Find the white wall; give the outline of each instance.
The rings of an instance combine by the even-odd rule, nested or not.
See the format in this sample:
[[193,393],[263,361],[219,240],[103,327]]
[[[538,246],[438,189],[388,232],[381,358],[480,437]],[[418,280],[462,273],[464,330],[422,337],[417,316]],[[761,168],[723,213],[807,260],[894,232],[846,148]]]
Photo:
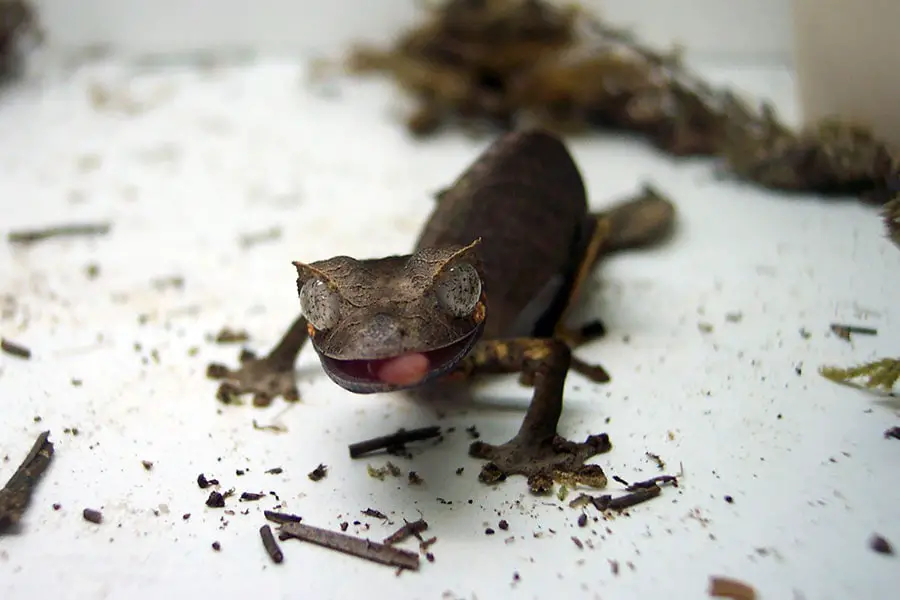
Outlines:
[[[125,53],[180,52],[199,50],[255,48],[264,52],[292,53],[309,51],[333,53],[343,48],[353,39],[383,39],[417,17],[416,0],[32,0],[41,12],[50,45],[63,49],[91,46],[105,46]],[[683,43],[689,52],[700,54],[714,53],[758,60],[784,60],[789,56],[791,0],[584,0],[581,5],[598,11],[617,24],[630,25],[645,39],[655,44]]]

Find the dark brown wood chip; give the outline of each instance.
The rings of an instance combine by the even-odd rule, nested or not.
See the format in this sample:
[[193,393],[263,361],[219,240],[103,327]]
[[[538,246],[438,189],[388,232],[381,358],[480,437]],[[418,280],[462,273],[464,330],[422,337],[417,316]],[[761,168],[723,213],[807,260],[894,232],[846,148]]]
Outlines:
[[725,577],[713,576],[710,580],[708,591],[709,596],[716,597],[728,598],[732,600],[755,600],[757,597],[756,590],[747,584],[737,580]]
[[99,510],[88,508],[83,509],[83,519],[92,523],[98,524],[102,522],[102,514]]
[[259,531],[264,548],[274,563],[279,564],[283,562],[283,553],[278,545],[271,528],[268,524],[261,526]]
[[894,551],[892,546],[888,540],[881,535],[875,534],[870,540],[870,546],[872,550],[880,554],[893,555]]

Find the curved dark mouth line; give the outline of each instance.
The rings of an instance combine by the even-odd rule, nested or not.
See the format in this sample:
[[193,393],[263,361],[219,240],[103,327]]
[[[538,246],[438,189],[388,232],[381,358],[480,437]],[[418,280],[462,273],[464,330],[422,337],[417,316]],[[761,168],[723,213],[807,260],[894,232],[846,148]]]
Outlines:
[[468,353],[480,337],[481,326],[459,340],[441,348],[420,352],[428,358],[430,368],[424,379],[412,385],[404,386],[385,383],[378,378],[377,374],[383,364],[398,357],[388,357],[369,360],[365,359],[347,360],[337,359],[324,355],[320,355],[320,360],[327,375],[336,383],[349,391],[356,393],[370,393],[394,391],[417,386],[447,373]]

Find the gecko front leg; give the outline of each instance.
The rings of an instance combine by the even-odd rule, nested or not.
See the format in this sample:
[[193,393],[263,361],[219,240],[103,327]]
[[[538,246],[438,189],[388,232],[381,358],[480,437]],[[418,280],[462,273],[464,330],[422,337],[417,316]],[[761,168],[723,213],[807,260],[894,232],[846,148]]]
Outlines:
[[518,433],[508,442],[498,445],[477,441],[470,446],[469,452],[471,456],[489,461],[482,469],[478,479],[485,483],[494,483],[512,474],[524,474],[533,493],[547,493],[551,488],[554,480],[588,485],[600,488],[606,485],[606,478],[600,466],[583,464],[592,456],[609,451],[612,446],[606,434],[591,435],[582,443],[567,440],[558,434],[557,428],[562,409],[564,384],[572,360],[571,348],[562,340],[551,338],[522,338],[506,340],[488,340],[480,342],[460,364],[454,374],[462,378],[481,374],[521,372],[529,374],[534,387],[532,399]]
[[210,363],[207,368],[207,378],[222,381],[217,392],[217,398],[223,402],[230,402],[233,397],[248,394],[253,394],[253,404],[258,407],[268,406],[277,396],[282,396],[289,402],[299,401],[299,393],[296,386],[294,365],[299,354],[309,337],[306,319],[301,315],[291,325],[276,346],[264,358],[259,358],[249,350],[243,350],[239,358],[241,365],[239,369],[234,370],[221,363]]

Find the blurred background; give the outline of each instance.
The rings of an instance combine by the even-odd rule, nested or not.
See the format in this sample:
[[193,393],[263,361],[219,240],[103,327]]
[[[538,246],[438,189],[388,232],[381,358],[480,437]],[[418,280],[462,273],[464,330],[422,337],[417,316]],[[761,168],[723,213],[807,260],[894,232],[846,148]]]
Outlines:
[[[125,53],[149,53],[249,49],[259,52],[293,55],[297,53],[342,51],[349,43],[363,38],[376,42],[388,42],[399,28],[412,24],[422,6],[438,2],[419,0],[204,0],[35,0],[51,45],[62,50],[101,46]],[[692,53],[731,60],[780,61],[789,60],[791,43],[791,0],[585,0],[578,5],[634,32],[650,44],[667,46],[676,41]]]

